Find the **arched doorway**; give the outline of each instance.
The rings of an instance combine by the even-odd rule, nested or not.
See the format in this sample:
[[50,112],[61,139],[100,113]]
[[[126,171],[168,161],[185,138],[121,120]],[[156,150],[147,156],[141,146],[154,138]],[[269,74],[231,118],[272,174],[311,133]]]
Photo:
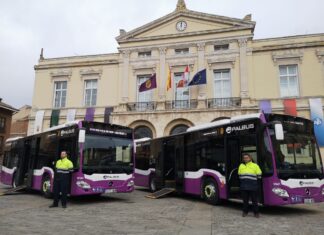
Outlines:
[[134,131],[135,139],[148,138],[153,138],[153,133],[151,129],[149,127],[145,126],[140,126],[136,127]]
[[181,133],[186,132],[186,131],[189,127],[189,126],[182,124],[178,125],[177,125],[171,129],[170,134],[171,135],[173,135]]

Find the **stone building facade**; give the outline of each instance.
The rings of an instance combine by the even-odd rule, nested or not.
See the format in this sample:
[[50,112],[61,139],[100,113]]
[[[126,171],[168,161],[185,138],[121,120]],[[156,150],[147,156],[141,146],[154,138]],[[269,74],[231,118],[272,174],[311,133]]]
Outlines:
[[[202,13],[187,9],[184,1],[179,0],[176,9],[169,14],[131,31],[120,30],[120,35],[115,38],[119,44],[118,53],[56,58],[44,58],[43,53],[35,69],[35,84],[32,108],[29,125],[29,134],[33,133],[36,113],[40,110],[44,111],[43,129],[49,128],[52,111],[59,109],[59,123],[65,123],[69,110],[75,110],[75,119],[83,119],[89,107],[94,107],[94,121],[104,121],[106,107],[110,108],[110,122],[125,125],[134,128],[137,136],[159,137],[181,131],[191,126],[212,121],[221,118],[242,114],[260,112],[260,101],[267,100],[271,103],[273,113],[284,113],[284,99],[295,99],[298,116],[310,118],[309,98],[320,98],[324,103],[324,34],[301,35],[276,38],[254,39],[253,35],[256,23],[250,14],[241,19]],[[207,84],[188,88],[177,88],[177,84],[188,65],[191,79],[199,70],[207,69]],[[155,73],[157,77],[157,89],[142,93],[138,91],[139,85]],[[169,72],[172,76],[172,89],[166,90],[166,84]]]

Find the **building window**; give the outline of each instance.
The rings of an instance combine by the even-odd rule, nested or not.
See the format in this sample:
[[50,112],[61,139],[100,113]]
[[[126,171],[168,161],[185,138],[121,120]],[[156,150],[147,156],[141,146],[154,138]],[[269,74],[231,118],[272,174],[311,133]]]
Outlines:
[[54,108],[60,108],[65,107],[66,103],[67,84],[67,82],[65,81],[59,81],[54,83]]
[[174,89],[174,98],[175,96],[174,104],[174,108],[189,108],[190,102],[190,91],[188,86],[181,87],[177,87],[179,82],[183,79],[183,77],[184,73],[175,73],[174,76],[174,85],[173,83]]
[[178,48],[180,49],[175,49],[175,53],[176,55],[187,54],[189,53],[189,48]]
[[214,98],[227,98],[231,97],[231,80],[230,69],[225,69],[223,70],[214,70]]
[[152,139],[153,138],[153,134],[151,129],[149,127],[143,126],[138,126],[140,127],[136,127],[134,131],[134,135],[135,139],[150,138]]
[[281,97],[294,97],[299,96],[299,92],[298,75],[298,70],[297,65],[281,65],[279,66],[280,78],[280,87]]
[[6,120],[4,117],[0,117],[0,132],[3,133],[5,132],[5,128]]
[[85,94],[84,98],[84,102],[85,106],[94,106],[96,105],[97,95],[97,80],[95,79],[91,80],[85,80],[85,90],[84,94]]
[[137,77],[137,101],[138,103],[142,103],[151,102],[152,100],[153,94],[153,90],[143,91],[144,92],[139,92],[139,89],[140,85],[147,81],[152,75],[141,75]]
[[174,135],[186,132],[189,127],[187,125],[181,124],[182,125],[178,125],[172,128],[171,132],[170,130],[170,135]]
[[151,51],[145,51],[143,52],[138,52],[138,57],[143,58],[147,57],[151,57]]
[[219,51],[228,50],[229,48],[229,44],[222,44],[220,45],[214,45],[214,51]]

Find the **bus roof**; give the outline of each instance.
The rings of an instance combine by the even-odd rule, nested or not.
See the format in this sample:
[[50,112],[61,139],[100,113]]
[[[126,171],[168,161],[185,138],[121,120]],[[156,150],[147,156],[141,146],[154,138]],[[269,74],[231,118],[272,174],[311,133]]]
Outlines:
[[235,116],[228,119],[225,119],[209,123],[206,123],[188,128],[187,131],[188,132],[189,132],[206,129],[214,127],[221,126],[227,124],[234,123],[240,121],[242,121],[251,119],[260,118],[261,117],[261,113],[252,113],[254,114],[250,114]]
[[6,143],[12,142],[22,138],[25,138],[21,136],[22,137],[18,137],[8,138],[6,141]]
[[67,122],[63,124],[59,125],[49,128],[44,131],[45,132],[51,131],[63,128],[75,125],[76,125],[82,120],[74,120],[76,121]]
[[148,138],[147,137],[143,138],[134,140],[135,143],[145,142],[146,141],[151,140],[151,138]]

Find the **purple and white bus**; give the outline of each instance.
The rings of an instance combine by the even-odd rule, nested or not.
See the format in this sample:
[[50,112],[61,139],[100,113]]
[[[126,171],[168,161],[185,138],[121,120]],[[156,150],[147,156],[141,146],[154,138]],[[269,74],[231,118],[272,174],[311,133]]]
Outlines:
[[121,126],[95,122],[80,121],[76,121],[51,128],[42,133],[22,138],[9,139],[5,144],[5,148],[3,165],[1,170],[0,179],[3,184],[15,186],[25,185],[30,189],[41,191],[46,197],[51,197],[54,175],[54,164],[59,158],[61,150],[66,150],[75,167],[74,171],[71,175],[70,190],[70,196],[113,193],[121,193],[132,192],[134,189],[134,176],[133,178],[134,164],[133,131],[130,128]]
[[189,128],[186,132],[171,136],[150,140],[138,141],[136,150],[135,173],[135,185],[149,188],[153,191],[164,188],[174,188],[177,192],[198,195],[205,199],[212,204],[217,204],[226,199],[240,199],[238,169],[243,154],[248,153],[253,157],[253,161],[259,164],[263,173],[260,183],[259,198],[260,202],[265,205],[285,205],[303,203],[315,203],[324,201],[324,178],[322,161],[317,143],[314,135],[313,122],[305,118],[276,114],[266,114],[260,113],[239,116]]

